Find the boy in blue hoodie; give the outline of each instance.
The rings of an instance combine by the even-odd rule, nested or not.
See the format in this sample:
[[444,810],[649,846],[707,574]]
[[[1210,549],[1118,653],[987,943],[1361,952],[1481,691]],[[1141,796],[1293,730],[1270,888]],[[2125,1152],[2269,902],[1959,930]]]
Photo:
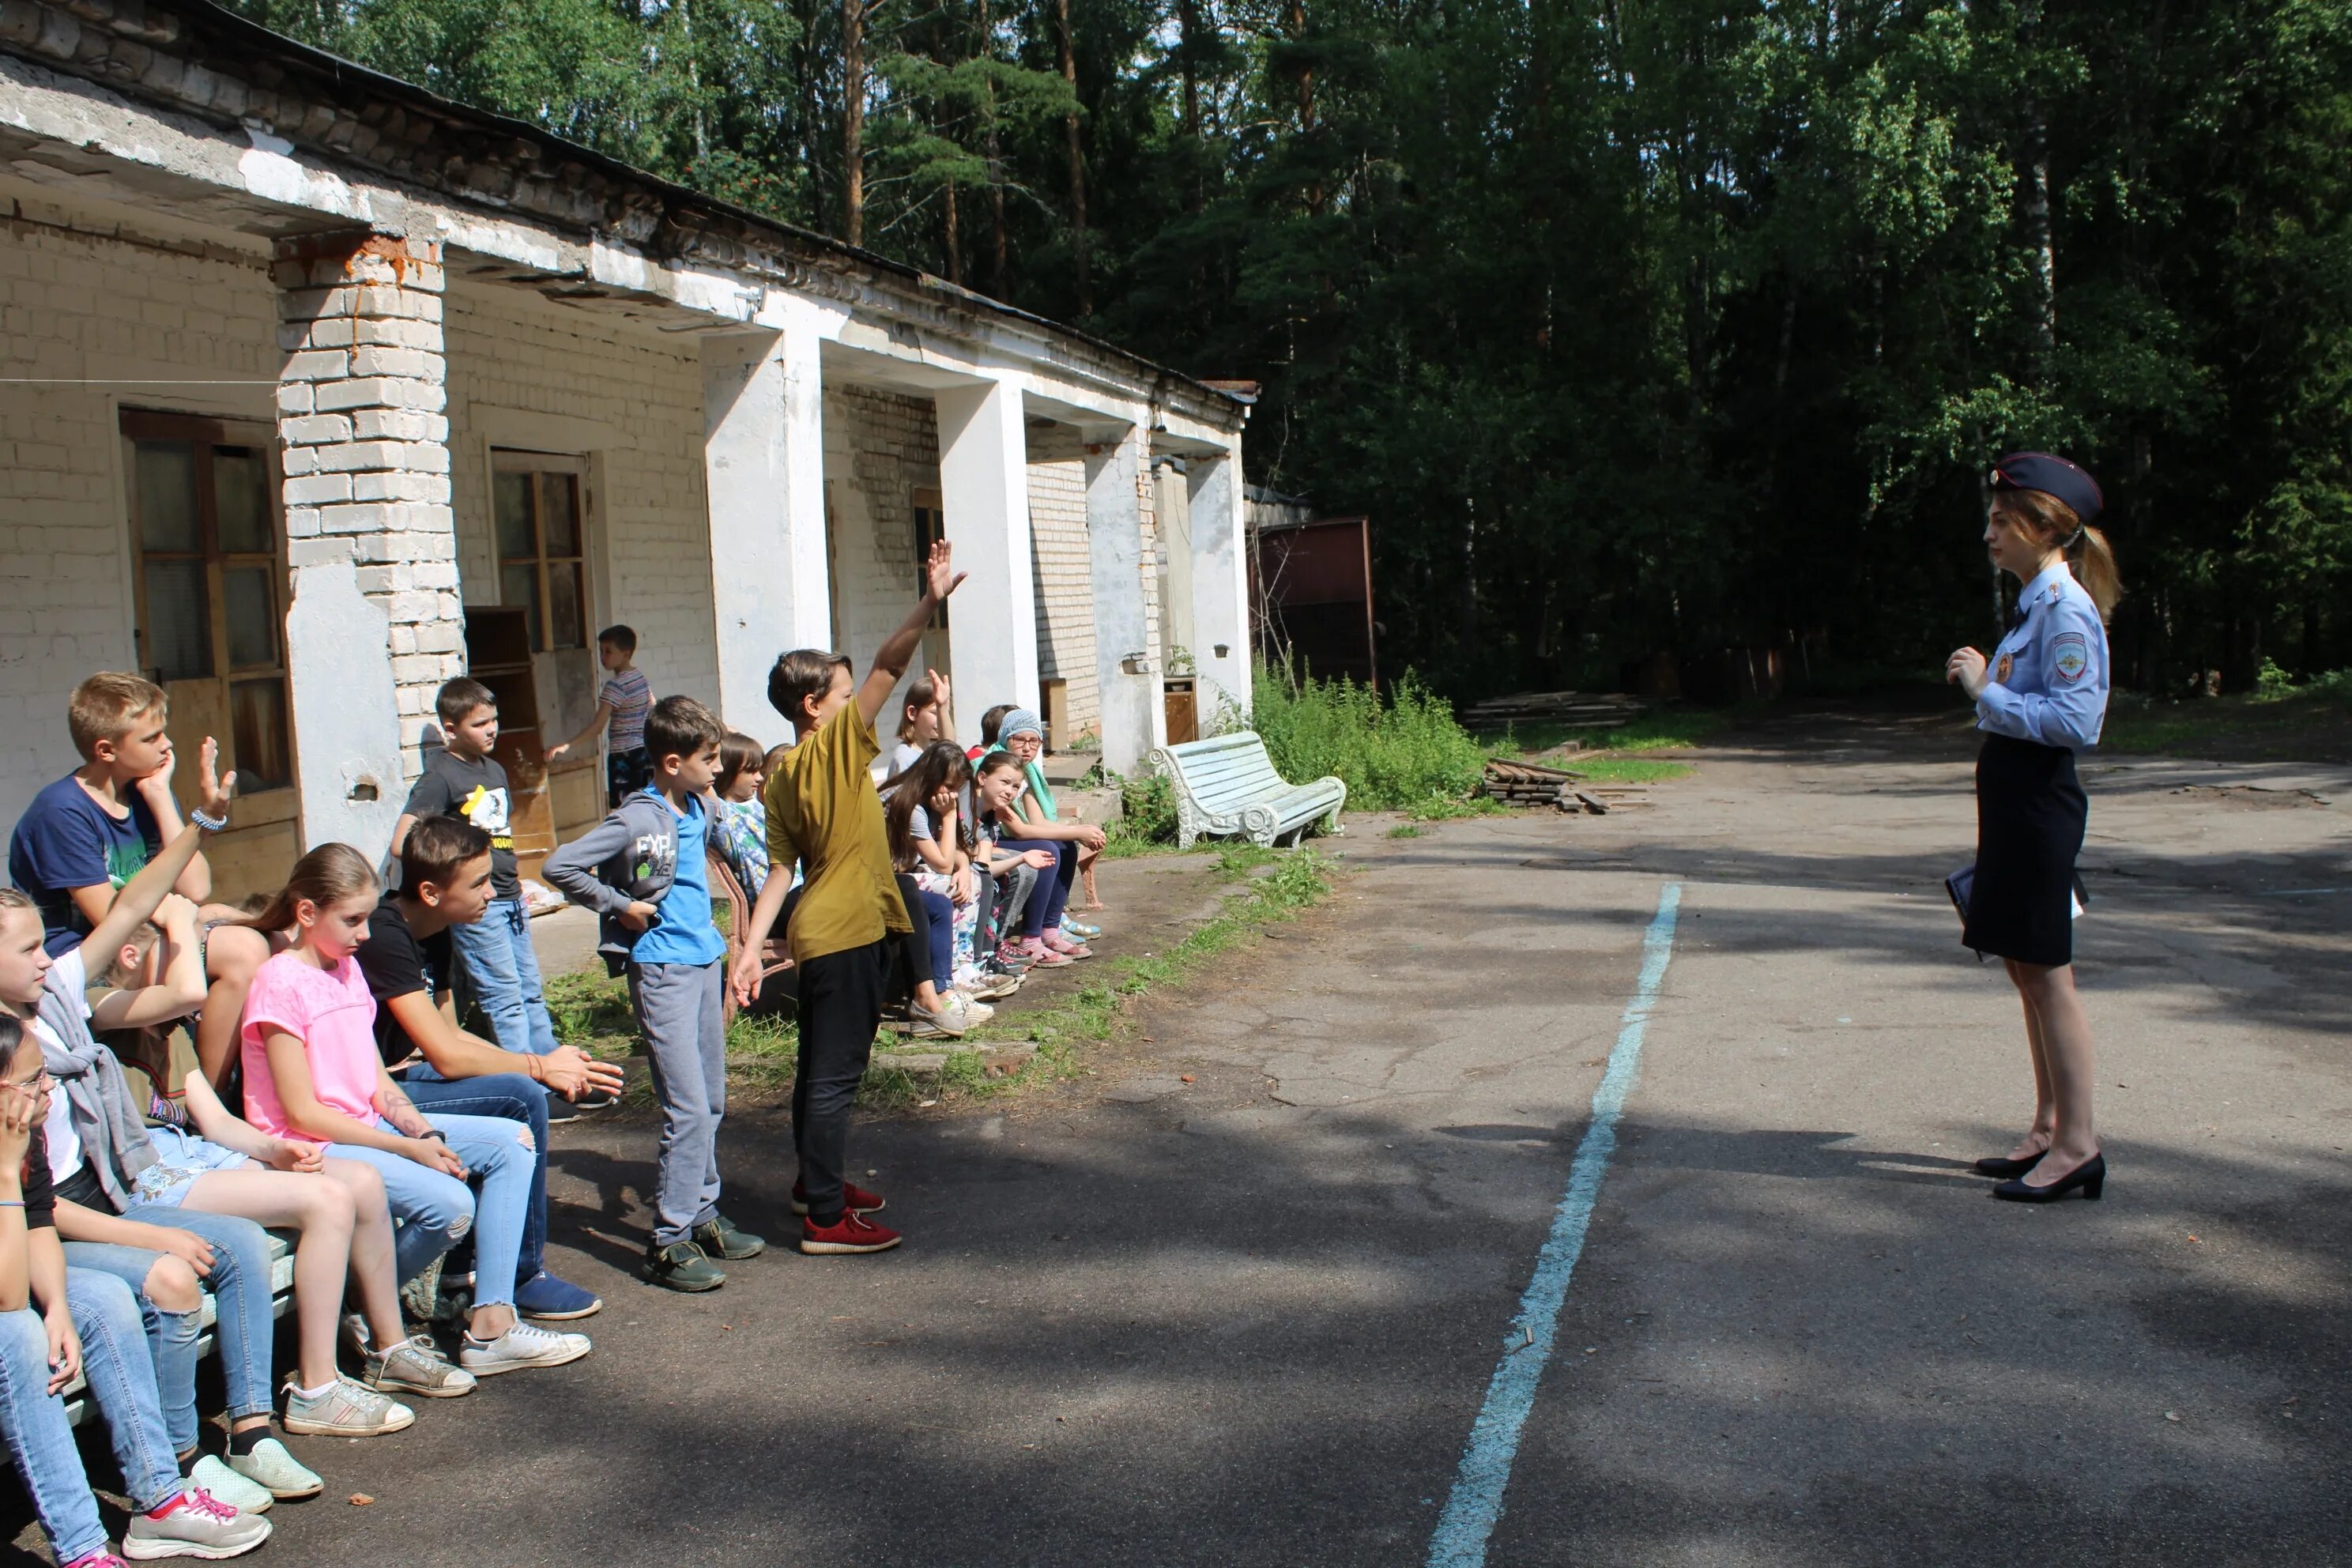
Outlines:
[[656,1223],[640,1275],[651,1282],[685,1292],[718,1289],[727,1278],[711,1258],[733,1260],[757,1256],[766,1242],[734,1226],[720,1214],[716,1141],[725,1109],[724,941],[714,925],[705,857],[712,825],[709,806],[725,728],[716,714],[693,699],[672,695],[655,703],[646,717],[645,738],[652,778],[644,790],[626,797],[600,826],[547,858],[541,875],[571,900],[600,911],[600,952],[628,979],[632,1005],[646,1042],[652,1081],[664,1115],[656,1191]]

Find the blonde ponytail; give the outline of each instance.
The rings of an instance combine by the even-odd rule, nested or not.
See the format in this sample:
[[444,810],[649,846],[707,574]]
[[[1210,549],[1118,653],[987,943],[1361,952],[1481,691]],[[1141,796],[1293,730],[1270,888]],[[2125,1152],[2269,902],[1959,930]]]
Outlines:
[[2084,525],[2075,544],[2067,551],[2071,571],[2095,604],[2103,622],[2111,619],[2113,609],[2124,593],[2116,556],[2105,533],[2095,526]]

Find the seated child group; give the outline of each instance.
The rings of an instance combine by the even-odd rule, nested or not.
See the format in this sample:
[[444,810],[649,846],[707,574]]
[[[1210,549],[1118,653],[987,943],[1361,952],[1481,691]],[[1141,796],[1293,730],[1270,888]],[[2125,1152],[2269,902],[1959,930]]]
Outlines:
[[[546,1167],[551,1124],[617,1104],[623,1069],[554,1038],[516,858],[492,692],[460,677],[437,694],[439,734],[386,845],[320,844],[295,862],[274,894],[216,904],[203,844],[232,825],[234,789],[205,739],[182,810],[164,691],[136,675],[98,673],[74,690],[66,721],[83,765],[40,791],[13,829],[0,926],[0,1424],[16,1475],[64,1568],[179,1556],[226,1559],[263,1544],[275,1501],[317,1496],[326,1484],[274,1433],[371,1438],[414,1426],[414,1401],[470,1395],[483,1378],[580,1361],[598,1298],[550,1268]],[[709,1291],[767,1245],[722,1213],[717,1143],[726,1102],[726,1005],[792,988],[801,1043],[792,1105],[800,1251],[856,1256],[897,1246],[879,1196],[845,1179],[851,1106],[882,1016],[897,1005],[919,1036],[961,1036],[1034,971],[1085,961],[1102,830],[1059,810],[1039,764],[1044,734],[1034,709],[992,707],[969,750],[954,733],[947,680],[926,671],[904,688],[887,763],[876,726],[955,577],[936,546],[919,601],[858,682],[845,656],[796,649],[775,661],[768,696],[794,735],[770,751],[688,696],[653,697],[625,626],[599,637],[607,679],[592,723],[546,757],[605,741],[611,815],[544,861],[543,879],[600,917],[600,952],[627,984],[661,1117],[641,1279],[656,1288]],[[66,1402],[78,1394],[104,1426],[131,1509],[117,1546],[93,1497]],[[292,1246],[291,1366],[278,1361],[271,1231]],[[220,1421],[200,1418],[196,1384],[207,1292],[225,1399]],[[713,887],[750,906],[748,940],[730,965],[714,915]]]

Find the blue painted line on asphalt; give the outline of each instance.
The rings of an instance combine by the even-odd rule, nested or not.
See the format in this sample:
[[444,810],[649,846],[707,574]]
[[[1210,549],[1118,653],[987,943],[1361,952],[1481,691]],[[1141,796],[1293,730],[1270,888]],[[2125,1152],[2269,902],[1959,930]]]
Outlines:
[[1456,1479],[1432,1541],[1428,1568],[1483,1568],[1491,1534],[1498,1521],[1519,1442],[1544,1370],[1554,1353],[1558,1321],[1616,1141],[1616,1127],[1637,1078],[1644,1030],[1670,960],[1681,892],[1678,882],[1663,886],[1655,913],[1644,936],[1641,973],[1601,1082],[1593,1095],[1589,1123],[1573,1160],[1570,1180],[1520,1304],[1459,1466]]

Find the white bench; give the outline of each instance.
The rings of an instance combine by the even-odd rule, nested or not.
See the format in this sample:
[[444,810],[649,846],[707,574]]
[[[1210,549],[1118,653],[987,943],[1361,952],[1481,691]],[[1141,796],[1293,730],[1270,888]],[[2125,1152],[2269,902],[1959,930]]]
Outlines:
[[1244,731],[1155,750],[1149,763],[1171,780],[1179,808],[1179,847],[1187,848],[1202,836],[1240,836],[1269,848],[1286,835],[1295,840],[1320,822],[1336,831],[1347,793],[1347,784],[1334,775],[1295,786],[1277,774],[1259,734]]
[[[270,1231],[272,1318],[282,1318],[292,1303],[293,1267],[293,1233]],[[78,1427],[98,1412],[89,1396],[86,1382],[79,1374],[61,1393],[70,1424]],[[198,1342],[198,1358],[212,1356],[215,1349],[216,1306],[213,1294],[208,1289],[203,1293],[201,1314],[202,1330]]]

